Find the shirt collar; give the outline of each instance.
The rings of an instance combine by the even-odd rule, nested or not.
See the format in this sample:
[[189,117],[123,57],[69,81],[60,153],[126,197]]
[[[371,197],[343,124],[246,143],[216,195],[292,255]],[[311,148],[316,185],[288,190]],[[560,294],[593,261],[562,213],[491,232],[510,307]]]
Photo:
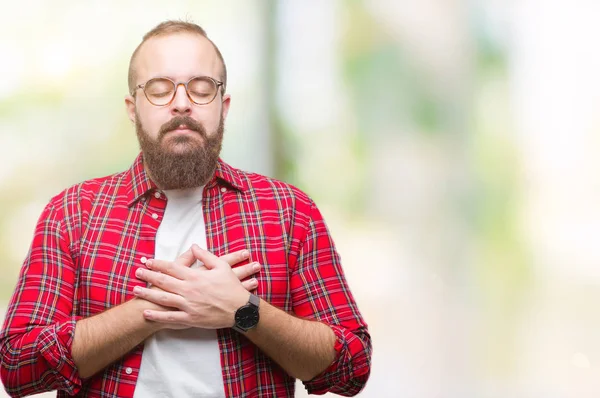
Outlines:
[[128,182],[127,197],[128,206],[132,205],[136,202],[150,190],[157,188],[156,184],[150,179],[144,168],[142,153],[140,153],[136,158],[129,171],[130,178]]
[[241,171],[229,165],[219,158],[215,172],[213,177],[209,183],[207,187],[211,187],[217,184],[225,184],[230,186],[240,191],[244,191],[248,188],[247,184],[242,176]]
[[[128,206],[132,205],[136,202],[149,191],[157,188],[156,184],[151,180],[145,170],[143,163],[143,157],[141,152],[136,158],[129,170],[129,174],[130,178],[127,184],[127,198]],[[240,191],[247,190],[247,185],[241,177],[241,172],[237,169],[229,165],[219,158],[214,174],[210,181],[205,187],[211,188],[218,184],[224,184]]]

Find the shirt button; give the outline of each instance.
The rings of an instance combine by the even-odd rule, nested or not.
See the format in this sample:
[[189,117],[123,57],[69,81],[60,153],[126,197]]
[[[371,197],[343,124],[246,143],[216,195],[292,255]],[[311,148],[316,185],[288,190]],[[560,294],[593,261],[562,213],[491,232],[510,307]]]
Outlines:
[[147,262],[147,258],[145,257],[141,257],[140,261],[141,261],[142,264],[145,264]]
[[225,193],[227,190],[225,187],[222,187],[221,190],[221,192]]
[[156,191],[154,195],[156,197],[154,198],[160,199],[161,197],[161,193],[160,191]]
[[125,370],[125,373],[129,375],[132,374],[133,370],[131,367],[127,367]]
[[158,219],[158,214],[154,213],[150,216],[155,220]]

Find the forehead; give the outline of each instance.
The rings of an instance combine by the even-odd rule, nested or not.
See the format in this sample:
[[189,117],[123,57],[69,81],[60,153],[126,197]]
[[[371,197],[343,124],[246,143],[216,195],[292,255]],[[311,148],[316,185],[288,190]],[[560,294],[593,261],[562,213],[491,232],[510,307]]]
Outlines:
[[146,81],[154,77],[163,76],[178,80],[186,80],[194,76],[205,75],[220,80],[220,62],[215,49],[209,40],[197,34],[180,33],[150,38],[144,43],[138,53],[135,61],[138,82]]

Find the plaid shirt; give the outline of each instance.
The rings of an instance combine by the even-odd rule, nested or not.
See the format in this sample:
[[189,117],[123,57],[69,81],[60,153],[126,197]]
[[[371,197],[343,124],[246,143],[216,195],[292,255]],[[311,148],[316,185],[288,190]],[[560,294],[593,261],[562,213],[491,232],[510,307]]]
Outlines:
[[[156,233],[164,214],[166,199],[146,175],[140,154],[129,170],[111,176],[87,181],[72,187],[53,198],[45,208],[37,224],[31,248],[25,261],[7,312],[0,338],[1,377],[8,394],[19,396],[57,389],[59,398],[71,395],[93,397],[133,397],[140,366],[143,344],[89,379],[82,380],[70,354],[76,322],[131,299],[134,286],[145,284],[133,275],[144,259],[154,257]],[[278,308],[304,318],[319,320],[330,325],[336,336],[336,358],[329,368],[313,380],[303,383],[310,393],[321,394],[327,391],[349,396],[358,393],[367,381],[370,372],[371,350],[370,335],[347,285],[335,247],[322,217],[312,200],[295,187],[263,176],[235,169],[220,160],[214,176],[204,189],[203,202],[208,249],[218,256],[245,248],[250,250],[252,260],[264,265],[258,277],[257,295]],[[225,393],[229,397],[294,396],[295,380],[241,334],[228,328],[217,331]]]

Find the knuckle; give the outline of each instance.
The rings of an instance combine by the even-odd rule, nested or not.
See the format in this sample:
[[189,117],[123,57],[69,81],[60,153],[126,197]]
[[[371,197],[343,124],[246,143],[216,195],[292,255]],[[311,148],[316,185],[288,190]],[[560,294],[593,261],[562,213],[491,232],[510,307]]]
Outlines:
[[162,304],[166,304],[168,302],[168,298],[166,294],[161,294],[158,299],[159,299],[160,303]]

